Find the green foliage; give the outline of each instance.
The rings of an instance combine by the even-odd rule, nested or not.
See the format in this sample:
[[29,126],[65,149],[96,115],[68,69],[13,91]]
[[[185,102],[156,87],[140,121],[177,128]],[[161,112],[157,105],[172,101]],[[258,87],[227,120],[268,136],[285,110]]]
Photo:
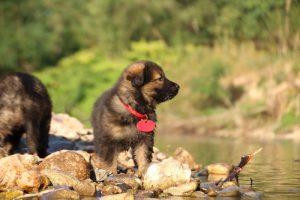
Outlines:
[[220,84],[220,79],[225,76],[226,73],[228,69],[228,66],[220,62],[215,62],[210,65],[211,66],[205,67],[204,66],[205,71],[202,71],[200,77],[195,78],[193,81],[193,85],[194,91],[198,92],[199,97],[198,101],[199,101],[198,105],[200,109],[210,109],[211,107],[222,106],[229,106],[228,102],[229,94],[227,90]]
[[84,121],[88,122],[92,107],[97,97],[105,90],[112,86],[112,85],[117,79],[125,64],[118,60],[111,62],[108,58],[104,58],[97,50],[92,49],[90,50],[82,51],[75,54],[60,61],[56,67],[51,67],[36,73],[37,76],[44,82],[50,93],[54,106],[54,112],[66,112],[78,117]]
[[25,1],[7,0],[2,0],[0,6],[0,36],[2,40],[0,47],[0,73],[9,70],[21,70],[30,71],[43,68],[54,64],[61,58],[82,49],[93,47],[99,48],[106,54],[118,56],[131,47],[132,42],[141,41],[163,41],[164,45],[173,46],[191,44],[212,46],[227,43],[232,40],[238,43],[249,41],[253,42],[257,48],[272,49],[279,50],[285,43],[290,50],[299,50],[299,34],[300,22],[299,18],[300,0],[293,0],[289,11],[285,11],[286,0],[250,0],[246,1],[234,0],[220,0],[216,1],[206,0],[197,1],[193,0],[178,0],[158,1],[136,0],[91,0],[87,1],[75,0],[70,1],[50,0],[29,0]]
[[276,132],[281,132],[279,133],[285,132],[292,131],[289,129],[295,125],[299,125],[300,123],[300,119],[299,114],[298,114],[293,110],[288,112],[283,115],[280,121],[280,125],[276,130]]

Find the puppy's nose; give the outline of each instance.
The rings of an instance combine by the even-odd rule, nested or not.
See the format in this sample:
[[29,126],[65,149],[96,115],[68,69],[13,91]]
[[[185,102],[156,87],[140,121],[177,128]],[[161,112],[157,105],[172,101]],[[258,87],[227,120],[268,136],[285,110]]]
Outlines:
[[175,92],[178,92],[180,87],[178,84],[174,83],[173,88],[172,86],[172,90]]

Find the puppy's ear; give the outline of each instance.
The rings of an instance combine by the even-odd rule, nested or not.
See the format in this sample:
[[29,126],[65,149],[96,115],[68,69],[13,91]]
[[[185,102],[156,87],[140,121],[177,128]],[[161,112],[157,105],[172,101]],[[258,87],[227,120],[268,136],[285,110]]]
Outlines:
[[142,73],[141,75],[129,76],[127,76],[127,79],[131,81],[132,86],[138,88],[136,87],[141,87],[144,83],[144,77]]

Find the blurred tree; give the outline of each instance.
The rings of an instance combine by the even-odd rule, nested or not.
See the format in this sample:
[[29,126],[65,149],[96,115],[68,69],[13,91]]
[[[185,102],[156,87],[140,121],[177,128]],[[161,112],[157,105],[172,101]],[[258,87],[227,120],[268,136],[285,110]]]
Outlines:
[[190,43],[197,45],[206,45],[225,44],[229,41],[240,43],[246,41],[251,41],[255,43],[257,48],[262,48],[272,50],[299,50],[300,42],[300,0],[248,0],[244,1],[236,0],[220,0],[216,1],[206,0],[178,0],[158,1],[136,0],[91,0],[87,1],[77,0],[62,1],[58,0],[29,0],[25,1],[11,0],[1,0],[0,7],[0,36],[2,40],[0,47],[0,71],[13,70],[23,70],[30,71],[54,64],[62,57],[83,48],[96,46],[105,53],[116,55],[128,49],[133,41],[143,40],[147,41],[160,40],[169,45],[179,45]]

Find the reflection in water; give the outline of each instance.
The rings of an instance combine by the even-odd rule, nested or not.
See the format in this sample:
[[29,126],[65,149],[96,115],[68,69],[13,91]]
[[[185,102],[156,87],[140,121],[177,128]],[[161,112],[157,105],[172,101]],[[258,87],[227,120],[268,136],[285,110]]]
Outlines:
[[172,155],[175,149],[180,146],[188,150],[194,157],[196,161],[204,166],[208,164],[223,162],[223,163],[238,164],[240,160],[241,156],[252,152],[263,146],[263,150],[250,161],[243,170],[240,175],[240,184],[243,186],[250,186],[250,176],[253,180],[253,188],[257,191],[263,191],[263,199],[300,199],[300,143],[289,141],[271,141],[265,142],[255,141],[251,141],[243,139],[213,139],[177,138],[165,136],[156,138],[156,146],[163,152]]

